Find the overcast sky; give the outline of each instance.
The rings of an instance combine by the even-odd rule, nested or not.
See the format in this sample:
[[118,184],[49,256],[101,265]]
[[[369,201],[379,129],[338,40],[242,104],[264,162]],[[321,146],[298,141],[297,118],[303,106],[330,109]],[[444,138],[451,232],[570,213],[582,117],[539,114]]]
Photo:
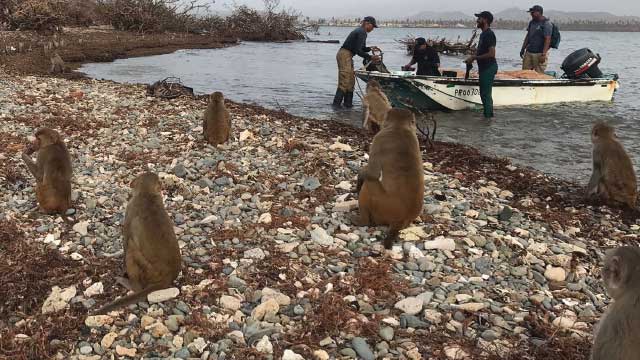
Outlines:
[[[526,0],[458,0],[436,1],[414,0],[353,0],[349,1],[341,0],[280,0],[283,5],[302,11],[304,15],[313,17],[348,16],[354,15],[359,16],[365,14],[385,18],[399,18],[413,15],[422,11],[462,11],[470,14],[475,11],[486,10],[497,12],[506,8],[516,6],[522,8],[527,8],[534,4]],[[549,9],[569,11],[604,11],[619,15],[640,15],[640,1],[636,0],[559,0],[553,1],[547,0],[538,3],[544,7]],[[262,7],[263,0],[236,0],[236,3],[245,4],[255,7]],[[220,8],[224,5],[234,4],[232,0],[216,0],[215,8]]]

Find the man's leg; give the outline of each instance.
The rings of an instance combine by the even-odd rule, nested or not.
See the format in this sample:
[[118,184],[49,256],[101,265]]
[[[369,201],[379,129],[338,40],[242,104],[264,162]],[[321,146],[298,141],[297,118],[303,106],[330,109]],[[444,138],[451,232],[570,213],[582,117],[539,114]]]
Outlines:
[[341,106],[345,93],[349,87],[349,65],[351,62],[350,52],[344,49],[340,49],[336,56],[338,67],[338,87],[334,98],[333,105],[338,107]]
[[356,78],[355,80],[355,74],[353,62],[353,58],[351,56],[348,61],[349,69],[349,73],[347,81],[347,88],[345,92],[344,105],[345,107],[349,108],[353,107],[353,98]]
[[495,77],[497,71],[497,67],[498,66],[494,65],[489,68],[484,70],[479,74],[480,96],[482,101],[483,107],[483,113],[485,118],[491,118],[494,116],[493,107],[492,92],[492,88]]
[[532,70],[534,69],[533,60],[533,54],[526,52],[524,57],[523,59],[522,70]]
[[544,74],[545,71],[547,67],[547,61],[546,59],[543,63],[542,60],[542,54],[536,54],[537,56],[536,62],[535,71],[539,73]]

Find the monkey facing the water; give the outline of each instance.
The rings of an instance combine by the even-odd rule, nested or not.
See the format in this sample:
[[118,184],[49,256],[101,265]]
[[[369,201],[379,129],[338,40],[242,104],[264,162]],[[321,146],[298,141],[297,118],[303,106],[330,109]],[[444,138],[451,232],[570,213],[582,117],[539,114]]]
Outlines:
[[207,142],[213,145],[217,145],[227,142],[230,136],[231,124],[230,115],[224,104],[224,95],[220,92],[216,92],[210,96],[210,101],[204,115],[203,128],[203,134]]
[[359,217],[352,218],[354,225],[361,226],[390,225],[389,233],[384,242],[385,248],[389,249],[398,235],[399,231],[406,227],[420,215],[423,206],[424,188],[424,174],[421,153],[416,134],[415,116],[410,111],[402,109],[391,109],[387,114],[384,121],[384,125],[371,144],[368,164],[359,170],[357,189],[359,193]]
[[127,206],[123,229],[123,241],[125,266],[128,279],[118,279],[126,286],[130,288],[134,293],[117,300],[96,311],[96,314],[104,314],[120,307],[135,303],[142,300],[151,292],[171,287],[173,282],[177,277],[181,269],[181,254],[174,230],[174,226],[164,207],[161,192],[161,185],[158,176],[153,173],[145,173],[136,178],[132,183],[132,196]]
[[383,124],[386,113],[392,108],[391,104],[378,82],[374,80],[370,80],[367,84],[366,93],[362,101],[363,107],[363,128],[368,129],[371,133],[375,134],[379,131]]
[[610,126],[602,122],[598,122],[593,126],[591,136],[593,144],[593,172],[587,188],[587,196],[590,198],[596,198],[608,204],[616,206],[621,204],[631,208],[635,208],[637,197],[637,180],[631,159],[621,144],[617,139],[614,129]]
[[51,64],[50,71],[51,74],[61,74],[67,71],[67,68],[65,63],[58,53],[56,51],[53,56],[50,59]]
[[602,317],[595,336],[591,360],[635,360],[639,358],[640,352],[640,247],[634,247],[626,246],[611,250],[607,253],[602,271],[602,277],[608,293],[614,300]]
[[[71,187],[72,167],[69,153],[61,137],[57,131],[47,128],[41,128],[35,132],[35,140],[25,150],[22,155],[23,160],[36,180],[36,185],[35,190],[38,203],[41,210],[48,214],[58,213],[63,214],[68,210],[71,204]],[[34,163],[31,156],[36,151],[38,152],[36,162]]]

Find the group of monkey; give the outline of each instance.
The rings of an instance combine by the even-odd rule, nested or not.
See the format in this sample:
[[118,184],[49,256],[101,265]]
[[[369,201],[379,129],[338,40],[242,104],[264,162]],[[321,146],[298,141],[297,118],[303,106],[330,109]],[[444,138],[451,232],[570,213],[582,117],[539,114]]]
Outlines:
[[[419,217],[422,212],[424,192],[424,175],[422,154],[416,132],[416,120],[413,113],[404,109],[393,108],[377,82],[370,81],[363,99],[364,117],[363,125],[375,134],[369,150],[369,162],[358,171],[357,188],[360,215],[350,218],[354,226],[389,225],[389,231],[384,241],[385,248],[391,248],[400,231]],[[127,278],[118,277],[117,281],[134,293],[118,299],[95,311],[94,314],[104,314],[119,308],[142,300],[151,292],[171,287],[182,268],[181,254],[171,219],[164,208],[159,177],[152,172],[144,172],[131,183],[132,193],[127,205],[123,227],[124,269]],[[609,293],[615,300],[601,322],[596,335],[592,358],[596,360],[605,359],[635,359],[640,357],[640,342],[634,331],[640,329],[640,247],[623,247],[608,252],[602,274]],[[48,214],[65,214],[71,206],[71,187],[72,167],[70,155],[60,134],[50,128],[42,128],[36,131],[34,141],[25,148],[22,157],[36,181],[36,196],[40,210]],[[601,122],[594,125],[591,134],[593,145],[593,173],[588,185],[587,194],[612,205],[622,205],[635,208],[637,193],[635,172],[630,158],[616,137],[612,127]],[[225,106],[223,93],[215,92],[210,97],[203,121],[203,138],[213,146],[228,142],[231,131],[231,117]],[[38,151],[35,164],[30,156]]]

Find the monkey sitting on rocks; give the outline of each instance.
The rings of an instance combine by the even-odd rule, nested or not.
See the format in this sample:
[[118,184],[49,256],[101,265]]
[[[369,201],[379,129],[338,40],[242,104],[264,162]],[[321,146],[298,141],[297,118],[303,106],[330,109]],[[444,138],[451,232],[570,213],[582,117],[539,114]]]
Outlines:
[[604,202],[612,206],[622,205],[635,209],[637,197],[637,183],[636,176],[631,159],[621,144],[617,139],[614,128],[602,122],[598,122],[593,126],[591,136],[593,144],[593,172],[587,188],[587,196]]
[[203,134],[206,141],[213,145],[216,145],[224,143],[228,141],[230,136],[231,124],[230,115],[224,104],[224,95],[220,92],[216,92],[211,95],[209,104],[205,112],[203,124]]
[[386,113],[392,108],[390,101],[384,93],[379,83],[375,80],[371,80],[367,83],[366,94],[363,99],[362,103],[363,107],[363,128],[367,129],[374,135],[379,131],[383,124]]
[[591,360],[635,360],[640,358],[640,248],[626,246],[611,250],[607,253],[602,271],[603,280],[608,293],[614,300],[602,318],[595,336]]
[[374,138],[370,148],[369,163],[359,170],[357,189],[359,193],[359,205],[360,215],[352,219],[353,225],[362,226],[389,225],[390,229],[388,235],[384,241],[385,248],[389,249],[398,235],[399,231],[406,227],[420,215],[423,206],[424,188],[424,174],[421,153],[416,133],[416,124],[414,114],[404,109],[392,109],[387,112],[383,127]]
[[135,293],[121,298],[96,311],[96,314],[104,314],[123,306],[135,303],[144,299],[149,293],[171,287],[173,282],[177,277],[182,267],[180,251],[174,230],[174,226],[164,207],[161,192],[161,185],[158,176],[153,173],[145,173],[136,178],[131,185],[133,189],[132,196],[127,206],[123,229],[123,241],[125,266],[128,279],[117,279]]
[[[48,214],[54,214],[56,213],[65,214],[70,207],[71,203],[71,184],[72,170],[71,159],[67,148],[58,132],[48,128],[41,128],[35,132],[35,140],[24,151],[22,155],[23,160],[36,180],[36,195],[39,206],[42,211]],[[36,162],[34,163],[31,156],[36,151],[38,152]]]
[[53,56],[50,59],[51,64],[50,71],[51,74],[61,74],[67,72],[68,70],[65,63],[58,53],[56,51]]

